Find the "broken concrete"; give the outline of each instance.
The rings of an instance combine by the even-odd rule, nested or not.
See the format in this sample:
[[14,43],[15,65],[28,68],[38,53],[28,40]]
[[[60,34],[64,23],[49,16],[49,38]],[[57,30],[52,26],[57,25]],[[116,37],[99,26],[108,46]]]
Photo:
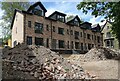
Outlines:
[[84,60],[87,61],[94,61],[105,60],[109,59],[120,60],[120,53],[112,49],[101,47],[97,48],[92,48],[89,52],[84,55]]
[[52,80],[52,81],[56,79],[94,79],[95,77],[91,75],[89,74],[91,73],[86,73],[82,67],[78,65],[66,60],[60,55],[59,54],[52,51],[51,50],[41,46],[33,46],[35,45],[29,46],[24,45],[26,44],[17,45],[17,46],[13,48],[7,48],[3,50],[3,76],[1,76],[5,79],[19,78],[20,79],[37,79],[48,80]]

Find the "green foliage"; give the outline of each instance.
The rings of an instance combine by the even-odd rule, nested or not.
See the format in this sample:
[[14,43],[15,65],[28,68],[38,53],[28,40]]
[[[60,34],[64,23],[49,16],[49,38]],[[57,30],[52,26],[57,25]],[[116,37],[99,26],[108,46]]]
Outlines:
[[[15,8],[16,9],[24,10],[29,9],[27,8],[31,5],[30,4],[29,2],[2,2],[1,5],[1,9],[4,10],[4,16],[3,14],[2,19],[6,21],[7,22],[11,23],[12,21],[13,16]],[[26,0],[26,1],[27,1],[28,0]]]
[[114,16],[113,11],[114,11],[113,8],[114,7],[116,3],[114,2],[81,2],[81,3],[77,5],[77,9],[80,10],[80,9],[83,10],[83,13],[87,14],[89,10],[92,10],[92,15],[96,16],[94,17],[101,16],[105,16],[105,18],[114,19],[113,16]]
[[23,0],[26,2],[6,2],[6,0],[4,0],[4,1],[0,3],[1,8],[4,12],[2,16],[2,23],[1,21],[0,25],[2,28],[2,33],[3,37],[2,37],[4,41],[7,41],[10,37],[11,39],[11,29],[10,28],[14,13],[14,10],[17,9],[23,10],[27,10],[30,5],[31,4],[27,1],[29,0]]
[[73,15],[67,15],[69,16],[65,19],[69,20],[75,16]]
[[8,23],[4,21],[3,20],[0,24],[0,25],[2,28],[2,37],[3,41],[6,41],[11,38],[11,34],[10,23]]
[[87,14],[90,9],[92,12],[91,16],[92,15],[96,16],[94,17],[100,16],[104,16],[106,20],[107,19],[109,21],[115,21],[111,24],[114,25],[112,27],[112,31],[114,35],[115,35],[119,42],[119,48],[120,46],[120,26],[119,28],[120,24],[120,1],[118,2],[81,2],[81,3],[77,5],[77,9],[80,10],[84,11],[83,12],[83,13]]

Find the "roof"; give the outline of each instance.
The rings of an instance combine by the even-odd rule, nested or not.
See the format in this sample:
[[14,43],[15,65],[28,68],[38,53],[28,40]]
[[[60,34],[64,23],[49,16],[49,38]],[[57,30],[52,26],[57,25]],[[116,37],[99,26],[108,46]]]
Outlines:
[[59,14],[63,16],[66,16],[66,14],[56,11],[54,12],[50,15],[47,17],[50,17],[54,15],[55,14]]
[[11,30],[13,26],[16,13],[16,12],[23,13],[31,15],[33,14],[26,11],[17,9],[16,9],[15,8],[13,18],[11,24],[11,28],[10,26]]
[[91,25],[93,24],[88,22],[84,22],[80,25],[87,24]]
[[105,24],[101,26],[101,30],[102,32],[107,23],[110,23],[112,26],[112,22],[111,22],[107,20],[106,19],[106,23]]
[[81,22],[79,17],[78,16],[77,14],[76,16],[74,16],[67,20],[67,24],[68,23],[72,21],[73,21],[76,17],[78,21]]
[[100,25],[98,24],[94,24],[91,29],[92,31],[97,32],[95,31],[100,31],[101,29]]
[[93,28],[100,26],[99,24],[96,24],[92,25],[92,29]]
[[46,12],[48,11],[46,9],[40,1],[38,2],[37,2],[30,6],[28,10],[27,9],[28,12],[32,9],[38,5]]
[[11,27],[10,28],[12,29],[15,17],[17,11],[21,13],[23,11],[18,10],[20,9],[15,9],[14,12],[13,18],[11,23]]

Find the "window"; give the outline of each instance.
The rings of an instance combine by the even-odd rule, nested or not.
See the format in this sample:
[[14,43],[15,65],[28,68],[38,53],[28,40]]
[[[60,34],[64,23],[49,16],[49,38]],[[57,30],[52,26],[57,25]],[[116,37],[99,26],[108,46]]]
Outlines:
[[39,8],[34,8],[33,13],[36,15],[40,16],[44,16],[44,14],[43,10],[37,9]]
[[55,26],[53,26],[53,32],[55,32]]
[[111,37],[111,33],[109,32],[107,32],[106,35],[106,37]]
[[43,38],[41,38],[35,37],[35,45],[39,45],[43,46]]
[[97,36],[97,42],[100,43],[100,38],[101,37]]
[[17,45],[17,41],[15,40],[13,43],[14,47],[15,46]]
[[79,26],[79,23],[77,19],[75,19],[74,22],[75,25],[78,26]]
[[43,32],[43,24],[35,22],[35,33],[39,33],[42,34]]
[[16,28],[16,35],[17,33],[17,26]]
[[67,28],[67,34],[69,34],[69,30]]
[[32,38],[33,37],[27,36],[27,45],[32,45]]
[[49,47],[49,39],[47,37],[46,43],[46,47]]
[[86,33],[84,33],[84,38],[86,38]]
[[79,39],[79,32],[75,31],[75,39]]
[[69,42],[68,40],[67,44],[68,50],[69,48]]
[[85,50],[87,50],[87,44],[85,42]]
[[79,49],[79,42],[75,42],[75,48],[78,49]]
[[59,48],[64,48],[64,41],[63,40],[59,40]]
[[87,34],[87,39],[90,39],[90,34]]
[[92,34],[92,41],[94,39]]
[[107,26],[107,29],[109,29],[109,26]]
[[81,33],[81,38],[83,35],[81,31]]
[[58,15],[58,20],[62,22],[64,22],[64,16],[62,16]]
[[31,27],[31,21],[28,21],[28,27]]
[[72,40],[71,43],[71,48],[74,49],[74,45]]
[[81,50],[83,50],[83,43],[81,43]]
[[60,34],[64,35],[64,28],[58,28],[58,34]]
[[111,46],[114,47],[114,44],[112,39],[111,42]]
[[49,25],[46,25],[46,30],[49,31]]
[[106,42],[106,46],[110,46],[110,41],[108,39]]
[[88,44],[88,48],[90,51],[91,47],[91,44]]
[[73,35],[73,30],[72,31],[71,29],[70,34]]
[[94,47],[94,44],[92,44],[92,47]]

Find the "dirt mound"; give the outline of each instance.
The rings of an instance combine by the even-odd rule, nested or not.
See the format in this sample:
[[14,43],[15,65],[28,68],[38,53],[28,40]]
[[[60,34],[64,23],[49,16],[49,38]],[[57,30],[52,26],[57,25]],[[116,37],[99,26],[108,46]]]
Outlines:
[[5,48],[3,51],[3,56],[2,56],[4,60],[3,61],[3,78],[6,79],[14,79],[12,78],[21,79],[41,79],[46,80],[63,79],[89,79],[95,78],[95,76],[91,76],[90,74],[85,72],[83,68],[66,60],[60,55],[59,54],[52,51],[51,50],[41,46],[28,46],[24,44],[20,44],[22,45],[17,45],[16,47],[12,48]]
[[120,53],[114,50],[107,48],[100,47],[98,48],[93,48],[88,52],[84,55],[85,62],[86,61],[95,61],[104,60],[111,59],[120,60]]

